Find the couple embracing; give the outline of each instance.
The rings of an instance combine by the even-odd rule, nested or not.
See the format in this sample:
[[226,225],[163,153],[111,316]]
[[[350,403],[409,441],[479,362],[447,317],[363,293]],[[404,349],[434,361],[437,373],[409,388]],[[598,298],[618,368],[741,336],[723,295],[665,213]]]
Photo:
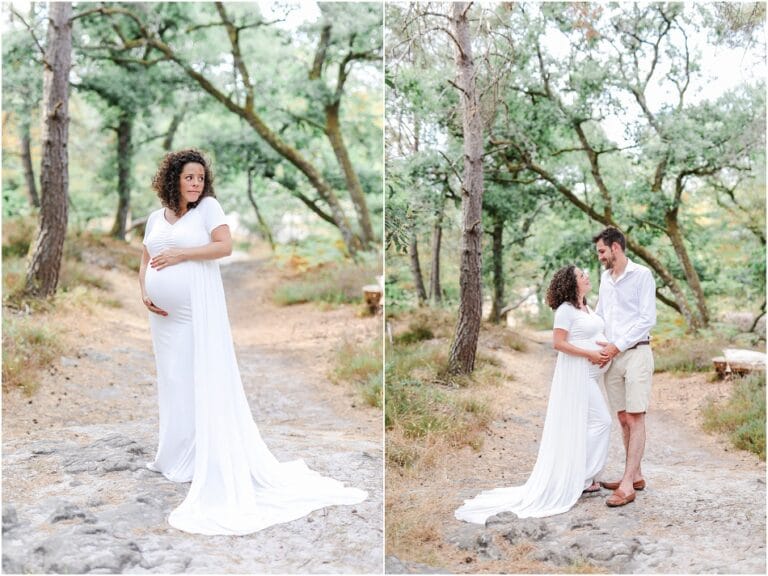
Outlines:
[[[650,344],[650,330],[656,323],[655,282],[649,269],[633,262],[625,255],[626,241],[619,229],[608,227],[593,238],[598,257],[605,269],[601,278],[597,306],[594,311],[587,305],[586,296],[591,289],[588,273],[571,264],[555,272],[547,293],[547,304],[555,310],[553,344],[558,353],[538,456],[533,471],[524,485],[489,490],[467,501],[455,513],[456,519],[483,524],[490,516],[507,511],[513,512],[520,518],[550,516],[568,511],[584,493],[597,493],[604,487],[612,492],[605,501],[608,506],[619,507],[634,501],[638,492],[646,487],[640,466],[645,444],[645,415],[649,402],[654,365]],[[616,413],[622,430],[626,461],[623,477],[615,481],[598,481],[607,460],[611,417],[598,383],[602,375],[611,408]]]

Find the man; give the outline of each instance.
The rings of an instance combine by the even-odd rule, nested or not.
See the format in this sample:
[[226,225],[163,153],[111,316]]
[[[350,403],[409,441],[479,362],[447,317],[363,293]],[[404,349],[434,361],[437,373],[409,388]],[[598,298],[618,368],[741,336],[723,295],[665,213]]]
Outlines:
[[654,363],[650,343],[650,330],[656,324],[655,283],[651,270],[630,260],[625,256],[626,240],[622,233],[614,227],[608,227],[593,238],[599,259],[605,269],[601,277],[596,313],[605,321],[605,334],[609,342],[601,342],[603,365],[613,360],[605,376],[605,385],[611,410],[616,411],[622,431],[626,458],[624,476],[618,481],[600,483],[606,488],[615,491],[605,502],[611,507],[622,506],[635,500],[636,492],[645,488],[645,481],[640,470],[645,444],[645,416],[649,403]]

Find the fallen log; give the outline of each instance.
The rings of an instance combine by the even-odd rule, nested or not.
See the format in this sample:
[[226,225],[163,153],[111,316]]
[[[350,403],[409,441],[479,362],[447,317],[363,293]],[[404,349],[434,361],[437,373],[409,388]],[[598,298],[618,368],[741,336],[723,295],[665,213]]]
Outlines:
[[712,358],[713,364],[719,379],[729,378],[734,375],[743,376],[756,372],[766,372],[766,357],[765,353],[750,350],[732,349],[724,349],[724,356]]

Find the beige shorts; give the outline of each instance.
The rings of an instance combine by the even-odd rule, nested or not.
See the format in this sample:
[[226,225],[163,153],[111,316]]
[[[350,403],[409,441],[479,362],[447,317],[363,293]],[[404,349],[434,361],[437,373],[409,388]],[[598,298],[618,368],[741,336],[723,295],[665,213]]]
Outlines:
[[649,406],[654,362],[652,350],[650,345],[641,345],[634,349],[624,351],[615,357],[604,378],[605,387],[611,409],[615,412],[625,411],[631,413],[646,413]]

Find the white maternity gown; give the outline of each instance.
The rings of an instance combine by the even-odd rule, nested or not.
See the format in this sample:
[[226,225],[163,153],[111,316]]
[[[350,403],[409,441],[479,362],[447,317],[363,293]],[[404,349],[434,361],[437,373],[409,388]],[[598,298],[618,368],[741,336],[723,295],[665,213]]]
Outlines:
[[[149,313],[157,369],[159,409],[159,440],[156,459],[147,466],[175,482],[193,482],[185,499],[170,515],[169,523],[177,529],[192,533],[241,535],[299,518],[317,509],[331,505],[359,503],[367,498],[367,493],[311,471],[301,459],[280,464],[267,448],[253,419],[242,385],[233,346],[218,261],[188,261],[159,270],[147,267],[145,289],[155,305],[169,313],[166,317]],[[201,246],[210,242],[210,232],[226,222],[223,210],[215,198],[207,197],[172,225],[167,221],[163,209],[153,212],[147,222],[144,242],[151,257],[167,249]]]
[[[559,352],[557,358],[537,461],[529,478],[523,486],[499,488],[483,492],[463,504],[454,514],[457,519],[484,525],[489,517],[509,510],[521,518],[550,516],[566,512],[571,508],[604,467],[607,459],[611,419],[609,411],[598,383],[599,376],[607,370],[607,366],[601,369],[584,358]],[[605,341],[603,320],[591,311],[580,310],[568,303],[564,303],[556,309],[554,327],[568,331],[567,341],[575,346],[586,349],[600,349],[596,341]]]

